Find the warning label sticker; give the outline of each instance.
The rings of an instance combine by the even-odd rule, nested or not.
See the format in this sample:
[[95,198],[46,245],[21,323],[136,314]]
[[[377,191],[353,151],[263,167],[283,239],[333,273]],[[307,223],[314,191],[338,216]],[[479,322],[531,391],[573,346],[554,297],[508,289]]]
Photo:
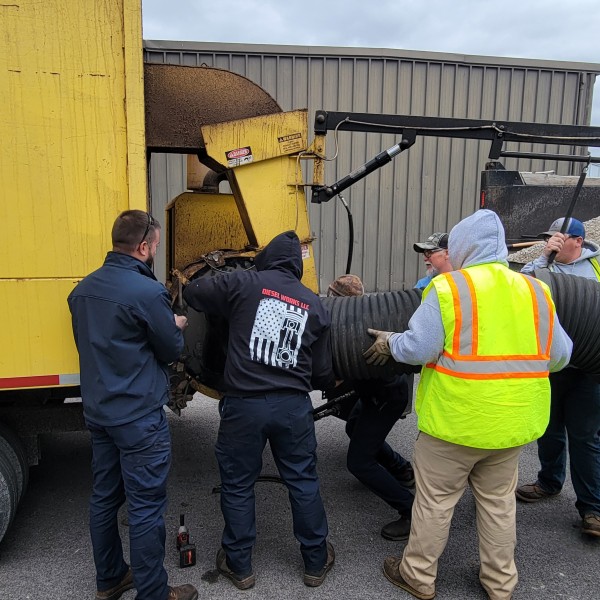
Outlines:
[[284,153],[288,153],[303,150],[302,135],[300,132],[278,137],[278,141],[280,145],[280,150]]
[[228,151],[225,153],[228,167],[231,168],[235,167],[252,162],[253,158],[251,147],[248,146]]

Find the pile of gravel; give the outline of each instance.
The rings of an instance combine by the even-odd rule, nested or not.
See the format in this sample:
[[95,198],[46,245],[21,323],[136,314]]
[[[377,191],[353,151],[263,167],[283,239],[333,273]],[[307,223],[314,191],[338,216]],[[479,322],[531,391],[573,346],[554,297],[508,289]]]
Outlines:
[[[525,248],[509,255],[509,261],[520,264],[525,264],[540,256],[544,247],[544,242],[541,242],[527,248]],[[584,222],[586,233],[586,239],[600,244],[600,216]]]

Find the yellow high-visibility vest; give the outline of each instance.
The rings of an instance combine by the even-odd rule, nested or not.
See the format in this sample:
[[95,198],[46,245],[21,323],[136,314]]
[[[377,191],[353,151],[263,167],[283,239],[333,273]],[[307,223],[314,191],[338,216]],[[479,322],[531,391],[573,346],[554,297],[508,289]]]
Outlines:
[[416,397],[416,407],[420,430],[437,438],[461,445],[478,448],[497,449],[521,446],[543,435],[549,421],[550,391],[548,366],[552,340],[555,309],[548,286],[538,280],[512,271],[500,263],[488,263],[436,276],[423,294],[423,299],[434,286],[439,300],[445,335],[444,351],[438,360],[423,367]]

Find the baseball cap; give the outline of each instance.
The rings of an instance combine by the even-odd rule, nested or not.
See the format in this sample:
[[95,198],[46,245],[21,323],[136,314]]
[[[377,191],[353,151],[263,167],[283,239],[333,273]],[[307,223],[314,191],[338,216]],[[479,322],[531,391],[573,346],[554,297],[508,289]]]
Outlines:
[[339,277],[329,285],[327,295],[330,296],[360,296],[364,295],[364,287],[362,281],[357,275],[347,274]]
[[422,253],[428,250],[440,250],[448,248],[448,233],[442,232],[437,232],[429,236],[425,242],[416,243],[412,246],[416,252]]
[[[565,232],[566,235],[585,238],[585,229],[582,222],[574,218],[570,218],[568,226]],[[555,233],[560,231],[564,221],[564,217],[558,219],[553,222],[548,231],[540,233],[537,237],[542,237],[551,236]]]

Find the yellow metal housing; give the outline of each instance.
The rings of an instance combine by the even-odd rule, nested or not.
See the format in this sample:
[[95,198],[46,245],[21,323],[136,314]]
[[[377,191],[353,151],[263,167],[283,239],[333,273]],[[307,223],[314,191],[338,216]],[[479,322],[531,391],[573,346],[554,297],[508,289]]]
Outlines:
[[212,166],[226,171],[249,243],[259,248],[264,247],[272,238],[286,230],[295,230],[303,243],[304,273],[303,282],[314,291],[318,289],[307,204],[302,178],[301,155],[306,152],[308,132],[306,110],[300,110],[210,125],[201,127],[205,146],[203,150]]

